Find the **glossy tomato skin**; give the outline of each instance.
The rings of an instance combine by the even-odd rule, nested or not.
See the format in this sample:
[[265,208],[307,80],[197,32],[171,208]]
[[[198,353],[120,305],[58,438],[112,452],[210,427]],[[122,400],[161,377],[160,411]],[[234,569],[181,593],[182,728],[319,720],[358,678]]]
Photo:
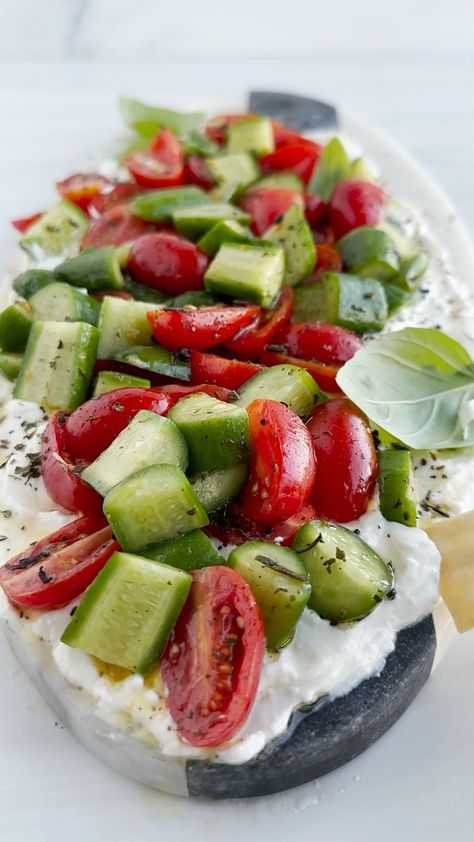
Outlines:
[[322,147],[318,144],[310,142],[300,142],[282,146],[271,153],[260,158],[260,165],[263,173],[269,173],[283,171],[291,171],[300,177],[305,184],[309,182],[320,155]]
[[171,350],[191,349],[205,350],[225,342],[232,337],[243,327],[251,323],[261,313],[261,308],[254,305],[230,307],[215,305],[194,310],[190,309],[176,310],[156,310],[146,314],[152,327],[154,337],[159,344]]
[[360,410],[345,397],[337,397],[316,408],[307,424],[312,440],[318,466],[318,476],[310,500],[316,510],[317,516],[344,523],[357,518],[366,511],[373,493],[378,469],[376,452],[367,419]]
[[215,566],[192,571],[193,581],[188,599],[173,631],[161,662],[161,673],[168,692],[167,703],[180,735],[191,745],[201,747],[215,747],[230,739],[247,719],[257,692],[265,648],[263,623],[260,610],[247,583],[238,573],[225,566]]
[[102,509],[102,498],[95,490],[81,479],[80,472],[88,463],[75,458],[70,454],[66,441],[66,423],[67,417],[62,412],[58,412],[49,418],[43,436],[41,454],[41,470],[46,489],[49,495],[59,506],[68,511],[76,513],[96,512]]
[[305,137],[293,130],[288,128],[276,121],[273,121],[273,130],[274,134],[275,148],[278,149],[288,146],[300,145],[304,145],[317,151],[321,149],[320,144]]
[[96,194],[91,200],[89,204],[89,212],[91,216],[96,217],[100,216],[114,207],[118,205],[125,205],[132,199],[143,191],[139,186],[133,183],[126,182],[115,185],[112,189]]
[[308,431],[301,419],[285,406],[277,401],[257,399],[247,407],[252,443],[252,451],[249,467],[249,476],[241,494],[241,504],[243,512],[253,521],[270,525],[286,520],[296,514],[307,502],[315,481],[316,473],[316,459]]
[[247,362],[229,359],[223,357],[194,350],[191,354],[190,364],[191,368],[191,382],[215,384],[233,390],[238,390],[246,382],[261,371],[262,366]]
[[152,141],[147,151],[134,153],[126,158],[125,165],[138,185],[147,188],[154,188],[178,186],[184,182],[184,157],[181,145],[176,136],[169,130],[162,128]]
[[127,264],[127,268],[134,280],[138,282],[167,294],[176,295],[191,290],[199,290],[204,288],[203,277],[209,263],[208,258],[195,244],[175,235],[161,232],[147,234],[131,245]]
[[321,390],[331,393],[338,392],[341,390],[336,381],[337,374],[339,370],[339,366],[333,366],[307,359],[290,355],[279,350],[272,350],[277,347],[271,345],[262,351],[260,358],[262,364],[267,366],[280,365],[293,365],[305,369],[313,378]]
[[289,518],[271,526],[266,526],[262,524],[257,524],[244,513],[238,502],[232,502],[226,509],[222,516],[216,513],[208,526],[203,528],[206,533],[226,546],[230,544],[238,546],[250,540],[270,541],[283,546],[290,545],[301,526],[315,518],[316,514],[313,506],[307,503],[297,512]]
[[322,323],[300,322],[289,326],[287,330],[281,331],[278,336],[277,341],[283,344],[289,354],[305,359],[316,360],[327,365],[340,365],[350,360],[363,345],[361,339],[354,333],[336,325]]
[[169,409],[182,397],[197,392],[203,392],[221,401],[228,402],[235,397],[235,392],[228,388],[218,385],[205,383],[191,385],[171,384],[160,387],[162,393],[170,403]]
[[297,190],[285,188],[262,187],[248,190],[240,202],[242,209],[252,217],[251,228],[257,236],[262,236],[294,203],[304,209],[304,201],[302,193]]
[[215,183],[205,159],[198,155],[190,155],[187,159],[184,165],[184,182],[187,184],[193,184],[200,187],[205,190],[211,189]]
[[39,212],[29,216],[12,220],[11,221],[12,226],[21,233],[25,232],[36,222],[44,215],[44,212]]
[[87,213],[92,200],[106,188],[111,184],[101,173],[94,172],[88,173],[76,173],[63,180],[56,183],[56,188],[62,197],[75,204]]
[[286,329],[289,324],[293,310],[294,293],[291,287],[284,287],[277,302],[272,309],[263,311],[257,319],[249,325],[241,329],[230,341],[226,342],[226,348],[238,357],[248,360],[258,360],[265,346],[273,341],[278,334]]
[[153,224],[132,216],[128,210],[128,203],[122,203],[113,206],[102,214],[98,219],[94,219],[85,234],[81,242],[81,248],[93,247],[98,248],[111,245],[117,246],[128,242],[132,242],[152,231],[156,230]]
[[385,198],[383,191],[378,185],[359,179],[346,179],[338,182],[334,188],[329,201],[329,221],[337,240],[356,227],[363,226],[375,226],[381,221]]

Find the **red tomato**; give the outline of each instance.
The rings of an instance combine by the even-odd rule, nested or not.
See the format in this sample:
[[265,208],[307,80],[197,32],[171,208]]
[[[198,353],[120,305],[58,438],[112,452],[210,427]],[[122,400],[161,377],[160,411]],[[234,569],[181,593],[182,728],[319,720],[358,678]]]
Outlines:
[[270,541],[285,546],[290,545],[301,526],[315,518],[315,509],[308,503],[293,516],[271,527],[266,527],[251,520],[245,515],[238,503],[231,503],[227,508],[220,519],[216,514],[209,525],[204,528],[205,532],[225,545],[231,544],[238,545],[250,540]]
[[123,205],[140,193],[143,192],[139,186],[128,182],[115,185],[110,191],[97,193],[91,200],[89,206],[89,213],[94,216],[100,216],[117,205]]
[[316,360],[327,365],[340,365],[350,360],[363,345],[361,339],[355,334],[341,327],[335,325],[321,323],[304,322],[290,325],[287,330],[278,333],[277,342],[284,345],[286,351],[291,355],[305,359]]
[[88,515],[72,522],[37,543],[6,563],[0,570],[0,583],[10,602],[18,608],[23,609],[50,610],[65,605],[80,595],[98,574],[114,551],[120,550],[120,546],[112,537],[112,530],[101,513],[94,515]]
[[256,697],[265,648],[263,623],[260,610],[247,583],[237,572],[225,566],[215,566],[193,571],[193,582],[188,599],[173,631],[161,662],[161,673],[168,692],[167,703],[181,737],[194,746],[210,747],[217,746],[231,738],[246,720]]
[[101,496],[81,479],[80,473],[87,463],[70,455],[66,440],[66,417],[63,412],[58,412],[49,418],[42,440],[42,453],[41,470],[46,489],[50,497],[60,506],[66,510],[77,513],[84,512],[93,512],[101,510],[103,502]]
[[263,311],[255,322],[244,328],[232,339],[226,343],[226,348],[240,357],[256,361],[265,346],[273,341],[274,337],[288,325],[292,314],[294,294],[292,288],[284,287],[276,304],[273,309]]
[[254,305],[229,307],[218,305],[196,309],[156,310],[147,314],[149,320],[153,330],[153,335],[157,342],[166,348],[173,350],[188,349],[204,350],[225,342],[236,334],[238,330],[252,322],[261,313],[261,308]]
[[67,448],[76,458],[84,460],[88,463],[92,462],[102,451],[106,449],[117,436],[128,424],[138,411],[145,409],[163,415],[168,411],[172,401],[160,389],[127,387],[103,394],[86,402],[67,417],[64,427]]
[[249,189],[240,202],[242,209],[252,217],[251,228],[258,236],[263,235],[294,203],[304,209],[304,200],[301,191],[284,188],[262,188]]
[[305,193],[304,200],[305,198],[305,215],[309,225],[313,229],[317,228],[327,219],[328,205],[322,201],[322,199],[317,195]]
[[206,190],[211,189],[215,183],[204,158],[198,155],[190,155],[187,159],[184,166],[184,182],[187,184],[194,184]]
[[91,173],[76,173],[65,179],[56,183],[56,187],[61,196],[79,207],[88,213],[91,200],[111,184],[107,179],[98,173],[93,172]]
[[329,221],[337,239],[356,227],[363,226],[375,226],[380,222],[385,201],[385,197],[381,188],[373,183],[358,179],[346,179],[338,182],[334,188],[329,201]]
[[90,246],[98,248],[110,245],[119,245],[136,240],[143,235],[156,230],[153,224],[132,216],[128,210],[128,204],[122,203],[112,207],[101,216],[93,221],[83,237],[81,244],[82,249]]
[[227,139],[227,132],[229,125],[255,115],[248,113],[239,113],[241,114],[223,115],[218,115],[207,123],[205,130],[207,137],[215,143],[220,144],[224,144]]
[[44,215],[44,212],[38,212],[27,217],[16,219],[11,221],[12,226],[21,233],[25,232],[36,222]]
[[279,350],[272,350],[281,347],[271,345],[264,349],[260,357],[262,364],[269,366],[284,364],[297,366],[305,369],[313,378],[321,390],[328,392],[339,392],[340,389],[336,381],[336,377],[339,370],[339,366],[330,366],[310,360],[304,359],[287,354]]
[[314,506],[318,516],[343,523],[357,518],[365,512],[372,496],[377,475],[377,456],[367,420],[361,411],[345,397],[338,397],[316,408],[307,424],[312,440],[318,466],[318,477],[311,496],[311,502]]
[[292,171],[302,179],[305,184],[308,183],[319,158],[322,148],[320,145],[305,141],[304,143],[299,142],[291,145],[286,145],[279,148],[273,152],[260,158],[259,162],[263,173],[269,173],[281,171]]
[[277,121],[273,121],[274,137],[276,149],[278,149],[289,146],[299,145],[303,145],[320,153],[321,147],[319,144],[278,123]]
[[171,384],[161,387],[160,390],[167,398],[170,402],[170,408],[182,397],[192,393],[203,392],[224,402],[228,402],[235,396],[234,391],[224,387],[212,384],[203,383],[190,386],[186,386],[178,384]]
[[303,281],[301,285],[305,286],[320,282],[323,274],[328,271],[335,272],[341,272],[343,265],[339,252],[332,246],[325,243],[318,243],[317,248],[317,258],[314,272]]
[[316,462],[310,436],[302,420],[279,401],[256,399],[247,408],[253,449],[250,460],[249,475],[241,494],[241,503],[243,512],[254,521],[271,525],[287,519],[297,513],[307,502],[315,480],[316,472]]
[[166,294],[175,295],[191,290],[204,289],[203,278],[209,262],[208,257],[195,244],[175,235],[161,232],[147,234],[142,237],[131,246],[127,264],[127,268],[134,280],[147,286],[157,289]]
[[225,387],[232,390],[238,390],[240,386],[261,371],[262,366],[237,360],[228,359],[215,355],[193,350],[191,354],[191,383],[210,383]]
[[174,134],[166,129],[161,129],[151,143],[148,151],[134,153],[126,158],[125,165],[136,182],[142,187],[149,188],[169,187],[182,184],[184,179],[184,156],[180,142]]

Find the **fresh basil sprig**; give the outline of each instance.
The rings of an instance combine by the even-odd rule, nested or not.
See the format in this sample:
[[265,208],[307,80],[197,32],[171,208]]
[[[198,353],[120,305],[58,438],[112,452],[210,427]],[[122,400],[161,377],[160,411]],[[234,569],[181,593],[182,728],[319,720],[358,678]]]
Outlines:
[[350,161],[346,151],[340,140],[334,136],[324,147],[320,158],[314,173],[308,185],[308,192],[318,195],[324,202],[328,202],[336,183],[342,179],[349,177],[350,173]]

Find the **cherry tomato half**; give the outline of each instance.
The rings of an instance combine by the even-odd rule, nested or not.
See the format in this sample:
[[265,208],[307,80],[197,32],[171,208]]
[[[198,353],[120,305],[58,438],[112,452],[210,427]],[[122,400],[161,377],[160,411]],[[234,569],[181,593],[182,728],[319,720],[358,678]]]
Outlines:
[[175,235],[162,232],[155,232],[143,236],[131,246],[127,264],[127,268],[134,280],[147,286],[161,291],[166,294],[175,295],[191,290],[204,289],[203,278],[209,262],[208,257],[195,244]]
[[242,209],[252,217],[251,228],[257,236],[263,235],[292,205],[297,204],[304,210],[304,201],[302,193],[297,190],[285,188],[262,188],[249,189],[240,202]]
[[300,177],[305,184],[309,182],[315,167],[319,159],[322,147],[318,144],[309,141],[299,142],[282,146],[271,153],[261,157],[259,162],[263,173],[269,173],[283,171],[289,171],[293,172]]
[[305,215],[309,225],[312,229],[316,229],[327,220],[328,205],[317,195],[308,193],[305,193],[304,197],[305,201]]
[[160,387],[160,391],[166,396],[170,403],[170,409],[181,397],[198,392],[203,392],[221,401],[228,402],[235,397],[235,392],[227,388],[217,385],[204,383],[186,386],[179,384],[171,384]]
[[316,408],[307,424],[312,440],[318,466],[318,477],[311,496],[311,502],[314,506],[318,516],[344,523],[357,518],[365,512],[373,492],[377,474],[377,456],[367,420],[361,411],[345,397],[337,397]]
[[187,159],[184,166],[184,182],[187,184],[194,184],[206,190],[211,189],[215,183],[205,159],[198,155],[190,155]]
[[290,355],[280,350],[274,350],[280,347],[270,345],[263,350],[260,357],[262,364],[267,366],[280,365],[284,364],[297,366],[306,370],[313,378],[319,387],[323,391],[332,393],[341,391],[336,381],[336,377],[340,367],[327,365],[314,361]]
[[273,121],[273,125],[275,145],[276,149],[278,149],[289,146],[299,145],[303,145],[320,153],[321,149],[320,144],[305,137],[277,122],[278,121]]
[[262,366],[247,362],[230,359],[194,350],[191,353],[191,382],[215,384],[233,390],[238,390],[240,386],[261,371]]
[[91,200],[89,204],[89,213],[93,216],[100,216],[102,215],[117,205],[124,205],[137,195],[143,191],[138,185],[126,182],[115,185],[112,189],[96,194]]
[[363,345],[361,339],[354,333],[336,325],[321,323],[304,322],[290,325],[287,329],[278,333],[277,342],[282,343],[289,354],[300,358],[319,361],[327,365],[340,365],[350,360]]
[[166,310],[156,310],[146,314],[152,327],[154,337],[159,344],[171,350],[190,349],[205,350],[225,342],[236,334],[238,330],[252,322],[261,313],[261,308],[253,305],[229,307],[217,305],[198,309]]
[[167,703],[181,737],[194,746],[210,747],[219,745],[232,737],[247,718],[256,696],[265,647],[263,623],[259,608],[247,583],[237,572],[225,566],[215,566],[193,571],[193,581],[188,599],[179,617],[161,661],[161,673],[168,692]]
[[103,499],[94,489],[83,481],[80,475],[82,470],[88,463],[71,455],[66,444],[66,423],[67,417],[62,412],[58,412],[49,418],[42,438],[42,451],[41,470],[46,489],[50,497],[60,506],[64,509],[76,513],[101,511]]
[[129,212],[127,202],[113,206],[107,210],[97,219],[93,221],[83,237],[81,244],[82,249],[91,246],[97,248],[110,245],[119,245],[136,240],[146,234],[157,229],[153,224],[132,216]]
[[262,311],[261,315],[247,327],[242,328],[236,336],[226,343],[226,348],[239,357],[250,360],[257,360],[265,346],[273,341],[278,334],[288,326],[292,314],[294,294],[291,287],[284,287],[274,308]]
[[80,207],[83,211],[88,212],[91,201],[95,197],[111,184],[107,179],[95,171],[90,173],[76,173],[63,180],[56,183],[56,187],[60,195],[64,198]]
[[125,165],[138,185],[147,188],[171,187],[182,184],[184,179],[184,156],[180,142],[174,134],[166,129],[161,129],[151,143],[147,151],[134,153],[126,158]]
[[265,526],[261,524],[257,524],[246,516],[238,503],[233,502],[225,510],[223,514],[216,513],[208,526],[204,527],[204,531],[224,545],[240,545],[250,540],[270,541],[280,545],[286,546],[291,544],[300,527],[315,518],[316,514],[313,506],[308,503],[291,517],[272,526]]
[[380,222],[385,201],[384,193],[378,185],[359,179],[348,179],[339,181],[334,188],[329,201],[329,221],[337,239],[356,227],[363,226],[375,226]]
[[44,215],[44,212],[38,212],[27,217],[19,218],[11,221],[12,226],[21,233],[25,232],[36,222]]
[[325,271],[338,272],[342,272],[343,263],[340,254],[332,245],[323,242],[317,244],[317,258],[315,268],[312,274],[303,280],[302,285],[305,286],[320,282]]

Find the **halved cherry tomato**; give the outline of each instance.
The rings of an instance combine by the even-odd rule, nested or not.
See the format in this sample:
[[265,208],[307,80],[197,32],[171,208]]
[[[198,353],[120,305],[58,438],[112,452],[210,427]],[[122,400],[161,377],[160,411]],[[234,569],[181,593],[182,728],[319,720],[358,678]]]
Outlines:
[[246,720],[256,696],[265,648],[263,623],[260,610],[247,583],[240,575],[230,568],[221,565],[193,571],[193,582],[189,596],[175,626],[161,661],[161,673],[168,693],[167,704],[181,737],[194,746],[210,747],[217,746],[230,739]]
[[357,518],[365,512],[374,489],[378,469],[376,452],[367,419],[360,410],[345,397],[337,397],[316,408],[307,424],[312,440],[318,466],[318,478],[311,495],[311,501],[318,516],[343,523]]
[[325,222],[327,218],[328,206],[318,195],[305,193],[304,197],[305,201],[305,215],[309,225],[312,229],[316,229]]
[[275,146],[278,149],[288,146],[299,145],[304,145],[319,152],[321,148],[320,144],[305,137],[295,131],[284,126],[276,121],[273,121],[273,125]]
[[339,370],[340,366],[330,366],[310,360],[296,357],[279,350],[281,346],[276,346],[270,345],[263,350],[260,357],[260,361],[267,366],[280,365],[284,364],[297,366],[305,369],[313,378],[322,390],[328,392],[337,392],[341,391],[336,381],[336,377]]
[[261,371],[262,366],[247,362],[230,359],[194,350],[191,353],[191,382],[196,383],[205,383],[216,384],[232,390],[238,390],[240,386]]
[[218,385],[203,383],[189,386],[185,386],[180,384],[171,384],[160,387],[160,391],[165,395],[170,402],[170,409],[181,397],[198,392],[203,392],[224,402],[228,402],[236,396],[233,390]]
[[25,232],[36,222],[44,215],[44,212],[38,212],[27,217],[19,218],[11,221],[12,226],[21,233]]
[[225,143],[227,139],[227,132],[229,125],[255,115],[248,113],[238,113],[240,114],[224,115],[218,115],[207,123],[205,128],[205,132],[208,138],[214,142],[220,145]]
[[317,248],[317,258],[314,272],[302,281],[303,286],[319,283],[324,273],[328,271],[335,272],[341,272],[343,265],[341,257],[338,251],[332,246],[325,243],[318,243]]
[[91,223],[82,240],[81,245],[83,249],[90,246],[98,248],[110,245],[119,245],[136,240],[143,235],[156,230],[153,224],[132,216],[129,212],[127,202],[112,207]]
[[302,179],[305,184],[308,183],[316,166],[320,156],[322,148],[319,144],[309,141],[299,142],[282,146],[271,153],[261,157],[259,162],[263,173],[269,173],[281,171],[292,171]]
[[117,205],[124,205],[137,195],[143,191],[137,184],[125,182],[116,185],[110,190],[96,194],[91,200],[89,206],[89,213],[93,216],[100,216]]
[[134,153],[126,158],[125,165],[136,182],[143,187],[150,188],[169,187],[182,184],[184,179],[184,156],[180,142],[174,134],[166,129],[161,129],[151,143],[148,151]]
[[265,526],[261,524],[257,524],[245,515],[238,503],[233,502],[226,508],[224,513],[218,513],[214,515],[209,525],[204,528],[205,533],[217,540],[225,546],[229,544],[238,545],[250,540],[270,541],[285,546],[290,545],[300,527],[315,518],[315,511],[312,505],[308,503],[291,517],[272,526]]
[[41,470],[46,489],[50,497],[60,506],[66,510],[77,513],[101,511],[103,499],[95,490],[81,479],[81,472],[88,462],[71,455],[66,440],[66,416],[62,412],[58,412],[49,418],[42,438],[42,451]]
[[287,329],[279,332],[277,342],[285,346],[286,351],[291,355],[305,359],[314,360],[329,365],[340,365],[350,360],[363,345],[361,339],[354,333],[336,325],[321,323],[303,322],[290,325]]
[[346,179],[338,182],[334,188],[329,201],[329,221],[337,239],[356,227],[363,226],[375,226],[380,222],[385,202],[384,191],[376,184],[359,179]]
[[247,407],[252,441],[252,451],[249,467],[249,475],[241,494],[241,504],[243,512],[250,518],[258,523],[271,525],[287,519],[297,513],[308,501],[316,476],[316,461],[309,433],[301,419],[285,406],[277,401],[272,400],[256,399]]
[[205,159],[198,155],[190,155],[187,159],[184,166],[184,182],[187,184],[194,184],[206,190],[211,189],[215,183]]
[[0,570],[0,583],[10,602],[18,608],[50,610],[65,605],[80,595],[93,580],[105,564],[112,553],[120,549],[120,545],[112,537],[112,530],[101,513],[79,518],[41,540],[6,563]]
[[259,317],[253,323],[239,331],[234,338],[226,343],[226,348],[239,357],[250,360],[257,360],[265,346],[273,341],[275,336],[285,329],[289,323],[292,314],[294,294],[292,288],[284,287],[274,308],[263,311]]
[[203,307],[196,309],[156,310],[146,314],[152,327],[154,337],[158,343],[171,350],[188,349],[205,350],[225,342],[232,337],[243,327],[251,323],[261,313],[261,308],[253,305],[229,307],[218,305]]
[[304,199],[301,191],[285,188],[262,188],[248,189],[240,203],[242,209],[252,217],[251,228],[258,236],[263,235],[294,203],[304,209]]
[[143,236],[131,246],[127,264],[127,268],[134,280],[145,285],[171,295],[175,295],[191,290],[204,289],[203,277],[209,263],[209,258],[195,244],[176,235],[162,232],[156,232]]
[[91,200],[95,197],[110,185],[110,181],[100,174],[95,172],[89,173],[76,173],[63,180],[56,183],[56,187],[61,196],[79,207],[86,212],[88,212]]

